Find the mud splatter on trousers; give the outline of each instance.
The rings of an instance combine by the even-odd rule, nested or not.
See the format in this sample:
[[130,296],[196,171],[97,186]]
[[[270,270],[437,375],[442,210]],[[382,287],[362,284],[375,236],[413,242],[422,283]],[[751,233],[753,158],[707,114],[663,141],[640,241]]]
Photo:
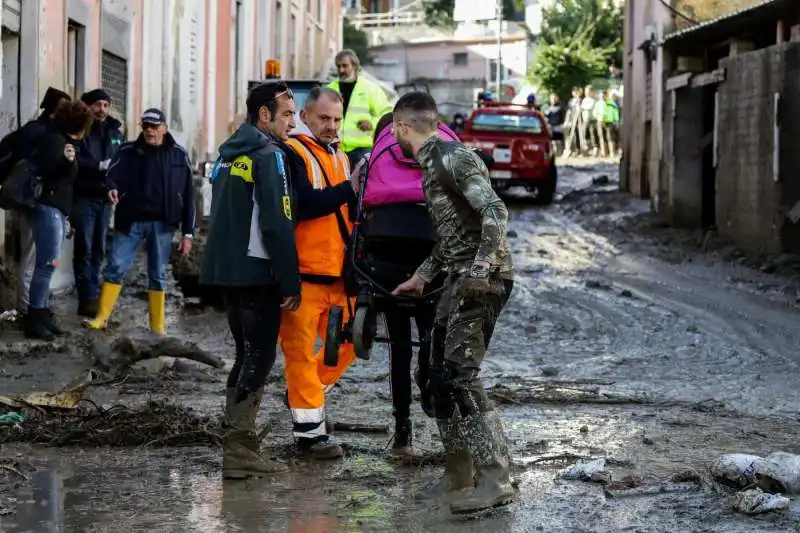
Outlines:
[[228,323],[235,342],[236,350],[236,359],[227,380],[227,388],[235,390],[236,403],[243,401],[245,397],[261,390],[276,360],[278,335],[281,318],[281,295],[278,287],[273,285],[266,286],[228,288],[225,293],[225,301]]
[[452,419],[456,406],[463,418],[493,409],[478,376],[498,318],[509,298],[513,287],[513,281],[496,278],[478,280],[462,276],[450,276],[446,281],[437,312],[432,342],[430,386],[434,395],[434,405],[437,419]]

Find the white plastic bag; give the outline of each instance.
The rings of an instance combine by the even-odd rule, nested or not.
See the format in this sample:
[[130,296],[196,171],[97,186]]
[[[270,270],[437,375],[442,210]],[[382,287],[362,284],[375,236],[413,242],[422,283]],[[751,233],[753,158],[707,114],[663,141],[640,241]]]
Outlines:
[[800,456],[784,452],[775,452],[762,459],[758,459],[755,463],[755,473],[757,485],[765,491],[772,493],[795,494],[800,493]]
[[601,458],[585,462],[581,461],[564,470],[559,473],[560,478],[566,480],[573,480],[590,481],[602,483],[610,483],[611,479],[610,473],[605,470],[605,459]]
[[733,495],[731,499],[732,506],[737,510],[746,514],[751,515],[787,509],[789,505],[789,498],[778,495],[765,493],[760,489],[751,489],[739,492]]
[[747,454],[726,454],[717,458],[711,465],[710,470],[713,478],[722,483],[738,488],[743,488],[755,482],[756,462],[763,459],[761,457]]

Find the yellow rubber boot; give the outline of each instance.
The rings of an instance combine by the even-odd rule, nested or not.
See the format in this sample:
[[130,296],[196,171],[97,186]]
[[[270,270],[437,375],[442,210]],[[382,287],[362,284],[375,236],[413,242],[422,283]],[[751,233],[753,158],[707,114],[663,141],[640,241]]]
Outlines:
[[91,329],[105,329],[114,307],[122,289],[122,285],[108,282],[104,282],[101,288],[98,306],[98,314],[94,319],[85,324]]
[[156,291],[150,290],[148,294],[149,322],[151,332],[161,336],[165,335],[165,291]]

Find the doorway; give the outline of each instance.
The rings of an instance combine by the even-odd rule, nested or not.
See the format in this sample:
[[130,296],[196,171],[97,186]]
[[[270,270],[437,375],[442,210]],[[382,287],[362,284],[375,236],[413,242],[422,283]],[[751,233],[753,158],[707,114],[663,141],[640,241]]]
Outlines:
[[701,172],[702,187],[701,196],[701,222],[703,230],[709,230],[716,227],[716,172],[717,126],[717,92],[718,86],[715,84],[702,87],[702,122],[704,143],[702,155]]

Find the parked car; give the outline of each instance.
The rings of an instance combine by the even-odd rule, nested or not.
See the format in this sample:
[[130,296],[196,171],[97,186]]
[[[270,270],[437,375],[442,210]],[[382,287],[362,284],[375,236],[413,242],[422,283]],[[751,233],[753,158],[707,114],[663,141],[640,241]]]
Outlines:
[[557,172],[555,156],[552,150],[552,137],[545,117],[540,111],[529,106],[505,103],[487,103],[487,105],[474,109],[466,121],[461,138],[466,145],[476,148],[495,159],[490,171],[493,186],[499,193],[517,185],[536,193],[535,202],[545,205],[552,203],[557,184]]

